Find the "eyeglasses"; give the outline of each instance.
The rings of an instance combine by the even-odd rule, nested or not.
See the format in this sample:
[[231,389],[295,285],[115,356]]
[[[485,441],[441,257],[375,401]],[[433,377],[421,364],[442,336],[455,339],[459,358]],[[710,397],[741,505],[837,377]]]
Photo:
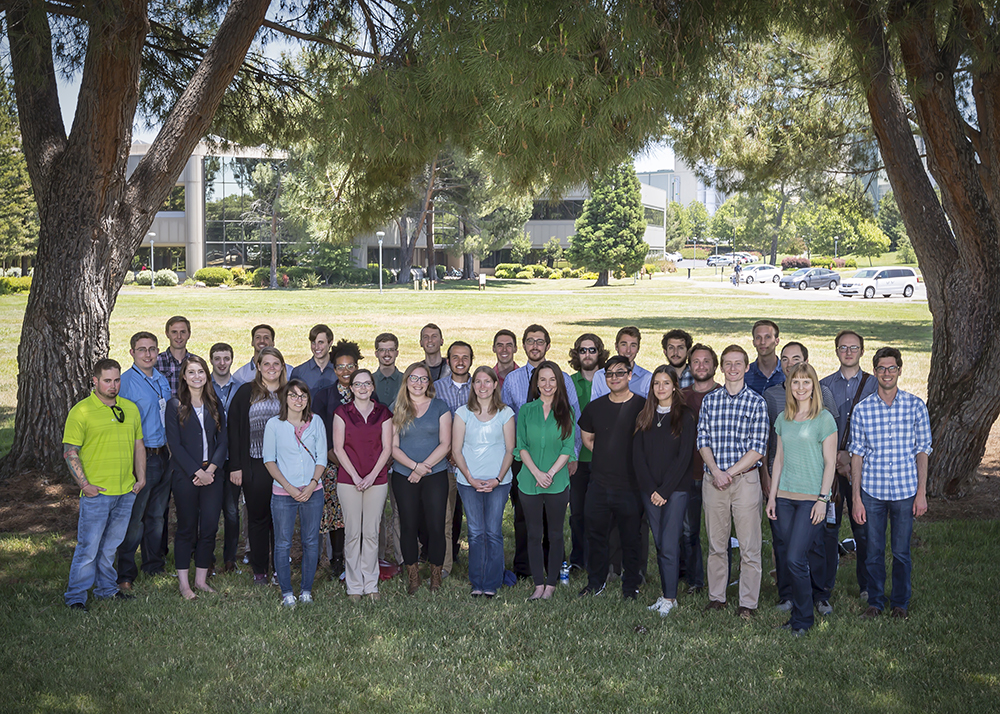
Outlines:
[[134,352],[141,354],[158,354],[158,347],[153,346],[151,347],[138,347],[134,348]]
[[578,353],[583,354],[595,354],[598,352],[597,348],[592,346],[593,347],[581,347],[578,349]]
[[546,339],[542,338],[527,338],[523,340],[525,346],[544,346],[548,343]]
[[352,384],[352,388],[363,389],[369,389],[373,388],[373,383],[368,381],[363,382],[356,382]]
[[407,378],[411,383],[418,384],[429,383],[429,378],[425,376],[411,375]]
[[842,345],[837,348],[837,352],[846,353],[851,353],[858,352],[861,348],[857,345]]
[[876,374],[888,374],[892,375],[897,373],[900,369],[900,367],[893,365],[887,367],[881,366],[877,367],[876,366],[874,370]]
[[287,398],[292,400],[299,401],[303,401],[308,399],[308,395],[299,393],[293,393],[289,392]]
[[116,420],[120,424],[124,422],[125,417],[124,412],[121,407],[113,404],[110,408]]
[[398,352],[397,348],[380,348],[375,350],[376,354],[377,355],[391,354]]
[[347,364],[339,364],[334,367],[335,371],[355,371],[357,368],[357,364],[353,363]]
[[626,370],[616,370],[614,371],[606,372],[606,377],[614,379],[619,379],[625,377],[630,373]]

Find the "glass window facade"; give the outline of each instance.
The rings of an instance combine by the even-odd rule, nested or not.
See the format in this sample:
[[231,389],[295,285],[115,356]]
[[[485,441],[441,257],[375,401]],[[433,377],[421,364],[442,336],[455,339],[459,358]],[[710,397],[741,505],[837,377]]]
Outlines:
[[660,209],[644,206],[644,214],[648,226],[654,226],[663,228],[665,224],[665,212]]
[[574,220],[580,217],[583,211],[584,200],[566,200],[553,203],[545,200],[537,200],[534,202],[532,215],[530,220]]

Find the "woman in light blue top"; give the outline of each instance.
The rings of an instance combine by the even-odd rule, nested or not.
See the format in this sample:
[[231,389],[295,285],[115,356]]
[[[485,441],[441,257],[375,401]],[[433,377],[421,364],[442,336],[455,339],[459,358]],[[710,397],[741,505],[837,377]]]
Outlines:
[[481,366],[474,371],[468,404],[456,409],[452,435],[452,453],[457,472],[456,477],[468,525],[469,556],[468,573],[473,596],[494,596],[503,581],[504,559],[502,525],[503,513],[513,478],[511,468],[516,435],[513,411],[501,401],[496,373],[491,367]]
[[303,553],[300,603],[312,602],[311,591],[319,557],[319,530],[324,500],[321,479],[327,463],[327,444],[325,427],[321,419],[311,413],[309,388],[302,380],[292,379],[280,393],[281,408],[279,416],[271,418],[264,427],[263,458],[267,470],[274,480],[271,499],[271,511],[274,528],[274,559],[284,607],[294,607],[296,601],[292,588],[289,556],[296,518],[300,519],[300,535]]

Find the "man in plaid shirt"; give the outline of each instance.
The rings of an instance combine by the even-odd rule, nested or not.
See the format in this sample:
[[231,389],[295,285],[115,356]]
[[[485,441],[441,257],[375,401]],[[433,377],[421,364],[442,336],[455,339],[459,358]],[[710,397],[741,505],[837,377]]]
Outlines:
[[741,563],[738,616],[747,619],[756,613],[761,579],[761,517],[762,495],[759,470],[760,461],[766,452],[769,426],[766,404],[763,398],[747,386],[744,379],[750,364],[747,352],[737,345],[730,345],[722,352],[721,364],[725,382],[724,388],[714,390],[704,397],[699,417],[697,446],[706,466],[702,490],[709,549],[707,564],[709,595],[708,611],[725,609],[729,569],[728,560],[731,515],[740,545]]
[[170,386],[172,396],[176,396],[179,383],[181,363],[192,354],[185,348],[191,335],[191,328],[189,320],[183,316],[172,316],[166,323],[165,333],[169,341],[169,349],[159,353],[156,362],[156,369],[163,374]]
[[913,520],[927,511],[926,487],[928,463],[932,439],[928,413],[925,404],[919,398],[898,388],[897,383],[902,370],[902,359],[899,349],[884,347],[876,352],[873,361],[878,390],[858,403],[852,417],[850,451],[854,518],[858,524],[864,525],[867,535],[868,607],[863,616],[867,619],[878,617],[885,607],[885,546],[887,519],[891,529],[892,573],[891,616],[907,619],[911,588],[912,566],[910,548]]

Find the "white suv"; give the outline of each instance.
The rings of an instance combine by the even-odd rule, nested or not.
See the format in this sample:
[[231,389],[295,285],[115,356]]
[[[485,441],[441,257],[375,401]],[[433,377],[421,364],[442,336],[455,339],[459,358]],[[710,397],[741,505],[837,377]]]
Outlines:
[[916,289],[919,279],[914,269],[906,267],[894,268],[883,267],[862,269],[849,278],[844,279],[839,289],[839,293],[843,296],[850,297],[857,295],[862,295],[866,298],[873,298],[877,295],[888,297],[894,294],[900,294],[906,297],[911,297]]

